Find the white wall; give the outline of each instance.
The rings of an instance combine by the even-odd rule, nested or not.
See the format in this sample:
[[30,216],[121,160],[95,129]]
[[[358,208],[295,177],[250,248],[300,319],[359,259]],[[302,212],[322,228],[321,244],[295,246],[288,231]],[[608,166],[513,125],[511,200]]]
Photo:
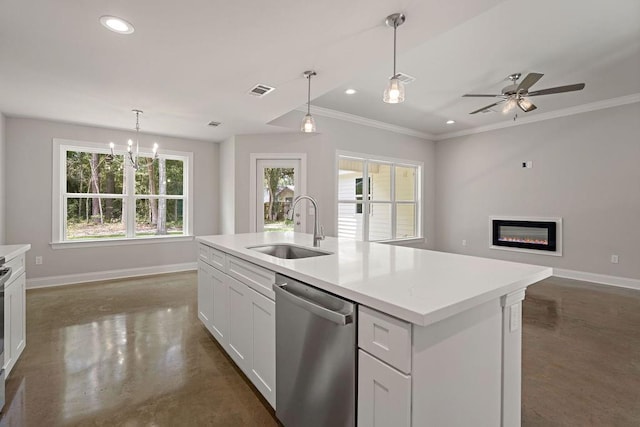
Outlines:
[[[640,103],[628,105],[447,140],[439,141],[436,148],[436,225],[436,246],[438,250],[524,262],[586,272],[640,279]],[[489,215],[563,217],[563,257],[515,253],[489,249],[490,240]],[[533,160],[533,169],[522,169],[521,162]],[[619,254],[619,264],[611,264],[611,254]],[[467,239],[468,247],[460,245],[463,239]]]
[[6,147],[5,116],[0,112],[0,245],[5,244],[5,225],[6,187]]
[[220,165],[219,169],[220,181],[220,232],[223,234],[234,234],[235,230],[235,200],[236,196],[235,163],[235,137],[231,137],[220,144]]
[[[424,233],[427,238],[425,243],[416,246],[429,248],[433,247],[434,222],[435,166],[435,144],[431,141],[377,129],[340,120],[317,116],[315,118],[319,134],[303,134],[299,132],[250,135],[236,135],[235,140],[236,191],[235,210],[235,230],[239,233],[249,231],[249,209],[254,207],[249,202],[249,189],[250,153],[307,153],[307,193],[318,200],[320,212],[320,223],[324,226],[326,235],[335,236],[337,208],[336,203],[336,150],[347,151],[424,162],[423,204],[424,208]],[[277,124],[294,128],[299,126],[304,113],[294,111],[278,119]],[[307,231],[312,233],[313,217],[307,217]]]
[[[125,141],[131,137],[131,132],[32,119],[6,118],[6,174],[7,178],[6,197],[6,243],[30,243],[33,247],[27,255],[27,274],[30,279],[57,276],[196,262],[196,243],[192,241],[53,250],[50,246],[52,221],[51,215],[52,197],[52,139],[56,138],[103,143],[107,145],[109,141]],[[151,146],[153,141],[160,143],[160,149],[189,151],[194,153],[193,183],[193,231],[195,235],[214,234],[218,232],[218,183],[219,147],[216,143],[141,134],[139,143],[143,146]],[[43,264],[35,266],[34,256],[43,256]]]

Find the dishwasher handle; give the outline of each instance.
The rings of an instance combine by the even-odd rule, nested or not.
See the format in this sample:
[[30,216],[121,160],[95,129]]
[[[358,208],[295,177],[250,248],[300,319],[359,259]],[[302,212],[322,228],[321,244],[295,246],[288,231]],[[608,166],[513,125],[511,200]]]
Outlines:
[[287,290],[287,283],[281,284],[274,284],[273,288],[277,296],[285,298],[290,302],[320,317],[342,326],[353,323],[353,311],[345,314],[335,311],[329,309],[320,305],[313,301],[299,296],[292,293]]

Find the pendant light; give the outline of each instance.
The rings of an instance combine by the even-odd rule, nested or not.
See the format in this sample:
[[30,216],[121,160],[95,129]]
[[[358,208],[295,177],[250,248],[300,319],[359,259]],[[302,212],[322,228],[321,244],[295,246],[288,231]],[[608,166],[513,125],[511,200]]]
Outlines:
[[301,131],[305,133],[316,133],[316,125],[314,120],[310,112],[310,99],[311,81],[311,77],[317,75],[316,71],[310,70],[304,72],[304,76],[308,79],[308,100],[307,104],[308,108],[308,111],[303,120],[301,127]]
[[393,74],[389,81],[388,85],[384,92],[383,99],[384,102],[394,104],[403,102],[405,98],[405,93],[404,84],[400,81],[396,72],[396,37],[397,27],[401,25],[405,22],[405,15],[401,13],[395,13],[387,17],[385,22],[388,27],[393,27],[394,31],[393,69]]
[[[144,111],[136,109],[131,110],[136,114],[136,120],[135,151],[135,155],[133,152],[133,140],[129,138],[127,145],[127,154],[129,162],[133,169],[138,170],[139,168],[139,131],[140,127],[139,122],[139,115]],[[158,144],[154,142],[152,150],[153,156],[152,160],[156,160],[158,157]],[[110,157],[111,161],[115,156],[114,152],[115,144],[112,142],[109,143],[111,153]]]

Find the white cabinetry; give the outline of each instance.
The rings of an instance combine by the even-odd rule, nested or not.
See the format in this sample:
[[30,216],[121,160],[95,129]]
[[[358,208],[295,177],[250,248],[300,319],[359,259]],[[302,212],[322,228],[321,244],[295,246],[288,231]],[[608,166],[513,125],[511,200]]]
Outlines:
[[238,366],[252,382],[270,404],[275,408],[275,304],[271,286],[275,281],[275,273],[200,243],[199,252],[198,285],[198,317]]
[[252,356],[250,360],[250,371],[249,376],[256,387],[265,397],[275,409],[275,366],[276,362],[275,357],[275,302],[256,292],[251,290],[250,294],[251,310],[250,317],[251,321],[252,341],[251,345],[252,351]]
[[[524,294],[516,292],[500,299],[494,299],[458,314],[424,327],[414,325],[361,305],[359,311],[358,426],[363,427],[382,425],[404,426],[451,425],[487,427],[519,425],[519,411],[513,409],[513,397],[503,395],[502,390],[518,393],[520,388],[519,352],[521,335],[518,311],[514,316],[519,322],[510,322],[511,312],[518,309]],[[501,353],[508,351],[517,353],[513,363],[507,364]]]
[[212,273],[213,299],[213,312],[210,331],[222,346],[226,348],[227,344],[228,316],[228,287],[225,274],[217,270],[213,270]]
[[213,306],[214,302],[213,287],[213,277],[212,273],[213,267],[201,262],[198,266],[198,317],[209,330],[211,330],[211,321],[213,317]]
[[406,427],[411,426],[411,348],[411,324],[405,322],[364,306],[359,306],[358,317],[358,363],[358,408],[357,413],[358,425],[362,427],[381,426]]
[[24,253],[6,261],[6,264],[12,268],[12,275],[5,284],[4,295],[4,358],[3,367],[5,370],[5,377],[9,375],[14,365],[26,346],[26,299],[25,286],[26,282],[24,264]]
[[251,320],[250,290],[247,286],[228,276],[227,280],[228,286],[228,302],[229,324],[228,338],[229,354],[243,372],[247,373],[249,366],[248,360],[251,348],[252,323]]
[[224,347],[226,346],[227,316],[227,285],[224,274],[207,263],[199,262],[198,271],[198,317],[220,344]]
[[359,426],[383,426],[406,427],[411,426],[411,379],[409,375],[404,375],[399,371],[359,349],[358,360],[359,364],[358,373],[358,412],[357,417]]

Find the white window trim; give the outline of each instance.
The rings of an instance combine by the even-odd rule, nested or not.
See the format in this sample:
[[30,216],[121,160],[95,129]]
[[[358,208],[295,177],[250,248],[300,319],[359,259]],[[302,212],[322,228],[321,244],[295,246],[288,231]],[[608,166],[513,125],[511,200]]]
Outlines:
[[[334,165],[335,195],[334,227],[337,236],[338,224],[339,207],[341,203],[358,203],[355,201],[338,199],[339,189],[339,165],[340,157],[346,157],[365,161],[363,173],[363,177],[368,176],[368,163],[372,161],[378,163],[383,163],[390,164],[392,168],[390,185],[392,189],[391,194],[392,196],[390,201],[366,201],[364,197],[362,202],[363,206],[363,213],[368,213],[370,203],[386,203],[395,206],[404,202],[416,204],[416,236],[408,238],[394,238],[374,242],[381,243],[403,243],[421,242],[426,239],[423,233],[424,227],[423,185],[422,182],[424,163],[416,161],[377,155],[336,150],[335,161]],[[417,168],[416,184],[414,190],[415,198],[415,202],[403,201],[396,201],[395,196],[395,166],[408,166]],[[368,232],[369,220],[363,221],[363,230],[362,241],[368,241]],[[396,209],[392,209],[391,221],[392,235],[396,233]],[[363,178],[363,194],[368,194],[368,180]]]
[[[185,169],[183,188],[185,202],[183,206],[183,235],[127,237],[103,239],[65,240],[64,237],[66,216],[62,210],[64,195],[66,191],[66,179],[63,183],[63,173],[66,178],[66,151],[87,151],[87,149],[104,154],[110,154],[108,143],[100,143],[53,138],[52,173],[52,239],[50,244],[53,249],[126,245],[133,244],[160,243],[193,240],[193,153],[162,149],[161,153],[162,157],[171,160],[183,160]],[[127,145],[115,145],[114,151],[117,155],[126,153]],[[148,195],[133,194],[128,196],[121,195],[117,197],[149,198]],[[140,156],[153,157],[152,151],[140,151]],[[167,194],[167,199],[184,197],[174,197]]]

